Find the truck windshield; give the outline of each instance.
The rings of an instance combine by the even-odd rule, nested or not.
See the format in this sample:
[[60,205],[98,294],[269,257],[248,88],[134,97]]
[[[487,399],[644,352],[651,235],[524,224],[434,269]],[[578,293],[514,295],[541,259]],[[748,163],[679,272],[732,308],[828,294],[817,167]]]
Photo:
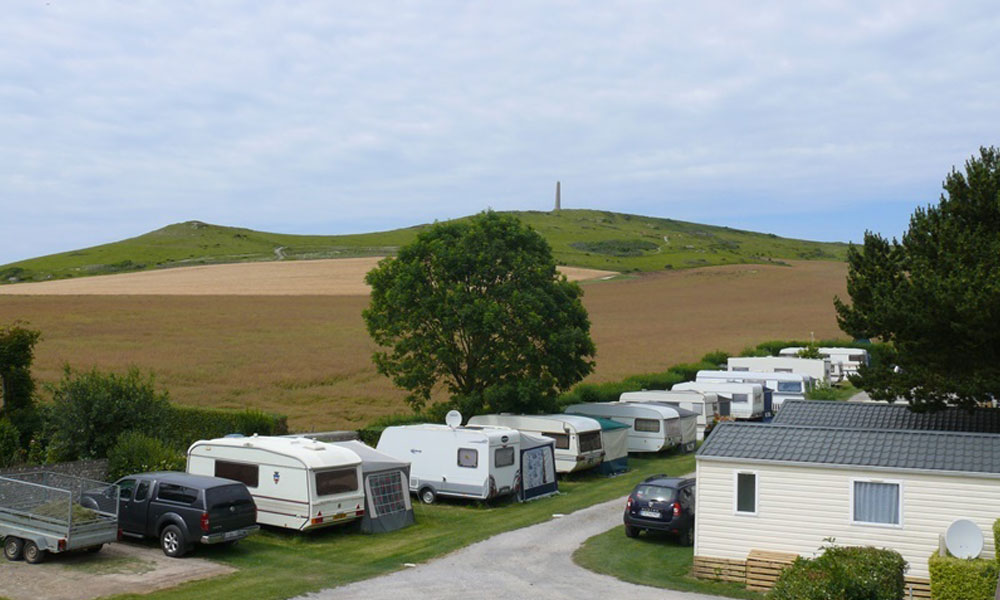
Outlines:
[[209,488],[206,492],[206,497],[209,510],[217,509],[232,506],[248,505],[254,503],[245,486],[239,485],[229,485],[213,488]]

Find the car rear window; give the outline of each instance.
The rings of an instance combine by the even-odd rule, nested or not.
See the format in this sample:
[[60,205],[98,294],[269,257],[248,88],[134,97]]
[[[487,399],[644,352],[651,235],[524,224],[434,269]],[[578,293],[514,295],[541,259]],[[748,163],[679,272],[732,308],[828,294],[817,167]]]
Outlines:
[[634,494],[637,499],[642,500],[664,502],[670,502],[674,500],[675,490],[674,488],[652,485],[641,485],[636,488]]
[[238,506],[252,504],[253,501],[245,486],[239,485],[230,485],[213,488],[206,490],[206,498],[209,510],[232,506]]
[[161,500],[165,500],[192,505],[198,500],[198,490],[181,485],[161,483],[157,493],[157,498]]

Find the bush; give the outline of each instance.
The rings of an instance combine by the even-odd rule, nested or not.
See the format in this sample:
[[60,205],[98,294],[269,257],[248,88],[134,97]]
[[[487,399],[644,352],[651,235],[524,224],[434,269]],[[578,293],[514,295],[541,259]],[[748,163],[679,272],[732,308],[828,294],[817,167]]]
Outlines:
[[716,366],[716,368],[725,368],[730,355],[726,352],[719,350],[705,354],[701,359],[701,363],[708,363]]
[[146,435],[140,432],[132,431],[121,435],[115,445],[108,453],[108,477],[113,481],[123,476],[138,473],[156,471],[183,471],[185,467],[185,455],[168,446],[158,439]]
[[165,420],[170,408],[166,392],[155,392],[152,374],[144,376],[135,368],[130,368],[126,374],[103,373],[95,369],[85,373],[74,373],[66,366],[61,382],[52,389],[54,402],[50,413],[52,437],[49,453],[59,460],[72,460],[86,458],[103,458],[115,444],[121,434],[127,431],[136,431],[153,435]]
[[21,448],[19,431],[13,423],[7,419],[0,419],[0,468],[4,468],[12,466],[20,461],[22,453]]
[[386,427],[400,425],[405,425],[429,422],[443,422],[439,420],[433,421],[420,414],[404,414],[402,415],[389,415],[377,418],[374,421],[358,430],[359,439],[364,443],[373,447],[377,446],[380,436]]
[[288,434],[287,417],[250,409],[239,411],[180,406],[171,406],[155,435],[171,447],[185,451],[194,441],[221,437],[233,433],[240,433],[246,435],[281,435]]
[[998,578],[998,564],[996,560],[978,559],[961,559],[950,556],[942,557],[935,553],[929,558],[929,567],[931,579],[931,593],[934,600],[993,600]]
[[904,594],[904,571],[907,563],[897,551],[867,547],[829,547],[819,557],[812,559],[799,558],[781,574],[774,587],[767,595],[768,600],[899,600]]
[[997,519],[993,525],[994,549],[995,558],[1000,564],[1000,519]]

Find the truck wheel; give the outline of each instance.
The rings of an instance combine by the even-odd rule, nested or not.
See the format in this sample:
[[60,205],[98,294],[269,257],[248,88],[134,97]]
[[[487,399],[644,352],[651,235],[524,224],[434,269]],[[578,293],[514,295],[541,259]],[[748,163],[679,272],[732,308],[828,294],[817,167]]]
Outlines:
[[35,542],[29,540],[25,540],[23,548],[23,555],[26,562],[30,564],[36,564],[41,563],[45,558],[48,553],[44,550],[39,549]]
[[630,538],[634,538],[638,537],[640,531],[639,528],[630,526],[625,524],[625,535]]
[[21,559],[24,544],[24,540],[15,536],[8,536],[4,541],[4,554],[7,559],[11,561],[16,561]]
[[175,525],[168,525],[162,530],[160,538],[160,544],[164,554],[170,557],[178,558],[184,555],[187,549],[183,534],[179,527]]
[[436,499],[436,494],[434,490],[429,487],[424,487],[419,493],[420,500],[425,504],[433,504]]

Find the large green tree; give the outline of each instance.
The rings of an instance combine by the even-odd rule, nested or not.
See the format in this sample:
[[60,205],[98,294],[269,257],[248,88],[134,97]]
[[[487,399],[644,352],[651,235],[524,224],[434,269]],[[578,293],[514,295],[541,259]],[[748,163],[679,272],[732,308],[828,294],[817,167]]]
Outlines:
[[31,367],[34,357],[34,347],[41,335],[39,331],[26,328],[23,323],[17,322],[0,327],[0,394],[2,402],[0,406],[0,417],[11,417],[19,412],[31,409],[34,397],[35,383],[31,375]]
[[1000,150],[990,146],[966,162],[964,172],[954,169],[945,179],[939,205],[916,209],[901,241],[890,241],[868,231],[863,246],[849,249],[848,291],[852,304],[834,300],[841,329],[856,337],[879,338],[892,344],[896,352],[895,360],[862,371],[857,383],[877,399],[906,398],[916,410],[937,409],[952,405],[969,407],[988,402],[1000,395]]
[[372,289],[370,306],[362,313],[372,339],[383,348],[372,356],[378,370],[410,393],[407,400],[415,410],[422,410],[438,385],[452,396],[445,406],[457,408],[467,415],[488,411],[541,412],[554,410],[556,393],[572,386],[592,371],[595,348],[589,334],[589,319],[581,301],[582,289],[558,273],[548,243],[536,232],[513,217],[489,211],[466,220],[434,225],[419,235],[415,241],[400,249],[397,257],[385,259],[365,277]]

